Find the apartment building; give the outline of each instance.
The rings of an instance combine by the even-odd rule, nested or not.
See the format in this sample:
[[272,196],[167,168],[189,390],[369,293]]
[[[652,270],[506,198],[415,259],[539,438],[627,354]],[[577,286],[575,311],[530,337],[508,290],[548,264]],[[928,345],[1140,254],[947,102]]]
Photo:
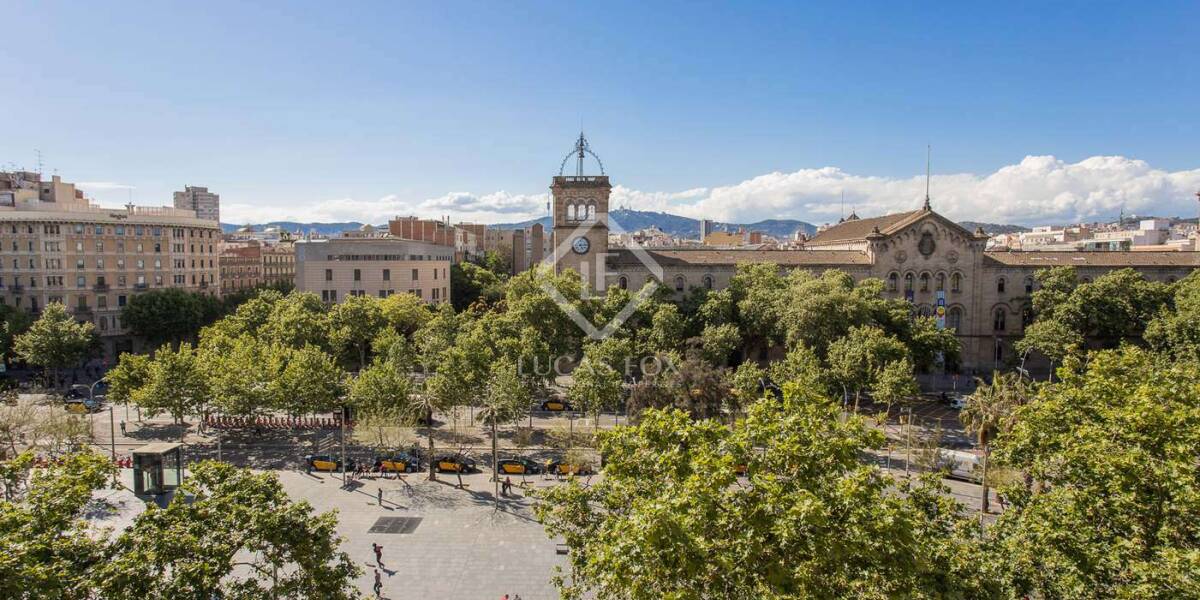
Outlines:
[[220,213],[219,208],[219,194],[211,193],[206,187],[192,186],[185,186],[184,191],[174,192],[173,199],[175,208],[194,211],[198,218],[219,222]]
[[220,270],[220,288],[223,295],[260,286],[264,282],[263,265],[264,252],[262,246],[258,242],[236,243],[226,243],[222,244],[218,262]]
[[454,246],[399,239],[387,235],[358,236],[300,240],[295,243],[295,284],[298,291],[317,293],[325,302],[335,303],[354,295],[372,295],[382,298],[397,293],[411,293],[429,303],[444,303],[450,300],[449,272]]
[[79,321],[93,322],[102,339],[106,355],[134,350],[134,343],[120,319],[120,312],[133,295],[148,290],[172,287],[215,295],[219,283],[217,259],[220,232],[216,221],[197,218],[193,211],[166,207],[143,207],[103,208],[90,203],[74,186],[55,177],[51,182],[42,182],[36,173],[0,173],[0,302],[37,314],[50,302],[63,303]]
[[268,285],[285,286],[289,287],[294,286],[296,270],[295,259],[295,249],[294,242],[289,238],[278,243],[264,246],[262,252],[262,264],[263,282]]

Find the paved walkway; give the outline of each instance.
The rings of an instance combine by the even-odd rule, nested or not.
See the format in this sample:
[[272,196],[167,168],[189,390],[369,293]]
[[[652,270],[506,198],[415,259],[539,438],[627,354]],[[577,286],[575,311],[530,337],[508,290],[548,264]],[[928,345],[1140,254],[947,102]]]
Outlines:
[[[276,471],[291,497],[309,501],[317,511],[338,510],[338,531],[346,540],[343,547],[365,572],[358,582],[365,594],[371,594],[375,564],[372,543],[383,545],[383,598],[498,599],[505,594],[518,594],[525,600],[558,598],[551,581],[556,566],[566,566],[566,556],[556,555],[556,546],[533,516],[530,502],[523,497],[505,502],[499,512],[494,507],[488,473],[463,476],[466,489],[457,489],[457,477],[439,474],[439,482],[426,481],[426,474],[407,475],[405,480],[362,480],[349,489],[341,488],[340,475]],[[411,533],[369,533],[379,517],[416,517],[422,520]],[[550,486],[553,482],[530,477],[530,484]],[[377,505],[377,490],[384,490],[384,507]]]

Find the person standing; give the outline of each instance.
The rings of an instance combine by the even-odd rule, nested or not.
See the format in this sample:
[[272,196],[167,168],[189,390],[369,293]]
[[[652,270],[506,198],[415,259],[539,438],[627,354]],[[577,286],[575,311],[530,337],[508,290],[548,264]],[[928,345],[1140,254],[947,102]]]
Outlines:
[[125,421],[122,420],[120,423],[120,428],[121,434],[122,436],[126,436],[127,434]]
[[382,502],[383,492],[382,487],[377,488],[377,504],[381,507],[383,506]]
[[381,597],[382,585],[381,576],[379,570],[375,568],[374,573],[374,582],[373,587],[376,598]]

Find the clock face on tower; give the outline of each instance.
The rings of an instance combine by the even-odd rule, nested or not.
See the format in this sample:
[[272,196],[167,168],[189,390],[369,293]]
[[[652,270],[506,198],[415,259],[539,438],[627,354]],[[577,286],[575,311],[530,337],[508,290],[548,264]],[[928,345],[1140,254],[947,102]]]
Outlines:
[[590,243],[588,239],[584,237],[580,237],[573,240],[572,245],[572,250],[578,254],[586,254],[590,248]]

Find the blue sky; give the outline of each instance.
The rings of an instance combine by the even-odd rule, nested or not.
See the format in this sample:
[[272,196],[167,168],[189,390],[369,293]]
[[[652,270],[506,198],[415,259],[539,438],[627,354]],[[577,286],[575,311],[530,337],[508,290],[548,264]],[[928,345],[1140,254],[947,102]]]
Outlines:
[[543,212],[546,187],[582,124],[617,185],[617,201],[641,208],[746,221],[769,217],[836,220],[840,193],[863,214],[913,208],[923,192],[924,145],[934,145],[934,206],[956,217],[1025,222],[1100,217],[1126,211],[1195,214],[1200,107],[1200,2],[1173,3],[884,3],[801,5],[797,3],[295,3],[10,4],[0,69],[7,81],[0,103],[7,129],[0,139],[0,165],[34,166],[39,148],[46,164],[105,203],[165,204],[183,184],[206,185],[221,194],[227,222],[272,218],[385,220],[390,214],[413,213],[484,221],[515,220]]

